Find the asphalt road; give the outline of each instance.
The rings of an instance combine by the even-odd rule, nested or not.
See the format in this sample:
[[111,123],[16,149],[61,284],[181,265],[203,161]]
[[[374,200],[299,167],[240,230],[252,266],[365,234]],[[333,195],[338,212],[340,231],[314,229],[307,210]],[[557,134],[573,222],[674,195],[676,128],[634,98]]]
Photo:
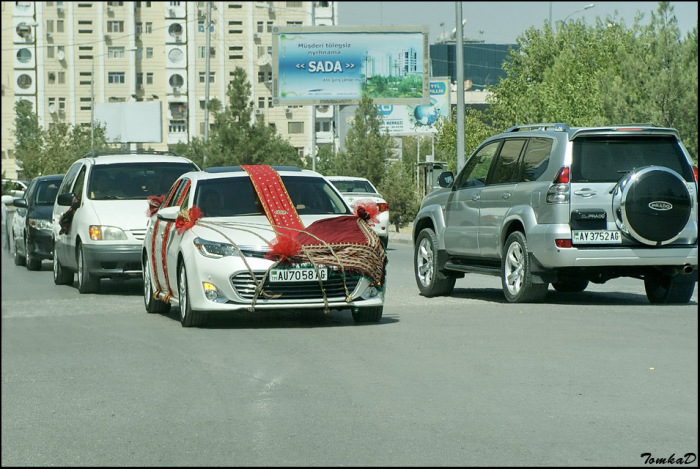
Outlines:
[[543,305],[507,305],[496,277],[466,276],[450,296],[430,299],[419,296],[413,280],[410,245],[390,241],[386,307],[380,324],[354,325],[349,311],[222,316],[209,319],[204,328],[182,329],[175,308],[168,316],[145,314],[139,281],[118,284],[103,279],[101,294],[80,295],[75,286],[54,286],[49,261],[36,273],[14,265],[6,250],[2,255],[2,466],[642,466],[650,458],[678,458],[698,452],[698,336],[697,291],[690,305],[661,307],[648,305],[640,281],[618,280],[567,296],[551,291]]

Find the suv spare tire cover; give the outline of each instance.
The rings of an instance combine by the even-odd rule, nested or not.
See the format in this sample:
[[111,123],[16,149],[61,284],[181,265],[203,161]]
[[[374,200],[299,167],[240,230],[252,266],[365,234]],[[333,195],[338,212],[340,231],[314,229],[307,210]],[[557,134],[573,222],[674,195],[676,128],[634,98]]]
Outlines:
[[633,238],[643,244],[659,246],[673,242],[680,234],[687,224],[691,213],[691,197],[686,182],[677,172],[663,166],[647,166],[628,173],[619,182],[614,191],[613,210],[618,226]]

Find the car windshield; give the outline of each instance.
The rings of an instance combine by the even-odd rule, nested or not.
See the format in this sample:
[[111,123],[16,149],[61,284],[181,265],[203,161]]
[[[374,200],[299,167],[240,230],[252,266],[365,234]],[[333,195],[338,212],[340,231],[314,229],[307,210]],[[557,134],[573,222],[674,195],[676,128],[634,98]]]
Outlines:
[[[203,180],[198,182],[193,203],[201,209],[205,217],[221,217],[263,215],[264,211],[256,194],[251,181],[249,177],[232,177]],[[338,214],[346,214],[350,213],[344,203],[324,180],[317,177],[295,176],[282,176],[283,182],[291,199],[294,204],[299,215]]]
[[369,182],[364,180],[335,180],[331,182],[339,191],[344,193],[349,192],[376,193],[376,192]]
[[653,165],[663,166],[674,170],[688,181],[694,181],[694,176],[675,138],[652,136],[647,137],[641,136],[607,137],[583,137],[574,139],[572,169],[572,182],[616,182],[627,173],[635,169]]
[[185,172],[196,170],[198,169],[190,163],[145,162],[143,163],[128,163],[101,165],[95,165],[91,171],[89,183],[88,198],[96,200],[135,199],[145,199],[149,196],[166,194],[175,180]]
[[37,189],[34,193],[34,203],[37,205],[53,205],[58,193],[59,186],[62,180],[53,180],[55,181],[47,180],[39,183]]

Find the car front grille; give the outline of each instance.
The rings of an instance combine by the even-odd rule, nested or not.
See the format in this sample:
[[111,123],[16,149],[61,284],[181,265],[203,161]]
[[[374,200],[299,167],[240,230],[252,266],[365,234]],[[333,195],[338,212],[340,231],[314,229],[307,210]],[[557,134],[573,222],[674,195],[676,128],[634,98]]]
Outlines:
[[[288,283],[279,283],[271,284],[267,278],[263,287],[264,292],[276,298],[267,298],[272,302],[277,301],[284,302],[292,300],[323,300],[323,294],[318,281],[311,281]],[[345,285],[347,286],[347,294],[340,273],[330,271],[328,279],[323,284],[327,300],[345,300],[346,296],[353,293],[359,281],[359,277],[346,275]],[[253,300],[255,293],[255,285],[249,272],[242,272],[231,277],[232,285],[242,299]],[[255,272],[257,280],[262,279],[264,275],[263,271]],[[266,298],[260,294],[259,299]]]

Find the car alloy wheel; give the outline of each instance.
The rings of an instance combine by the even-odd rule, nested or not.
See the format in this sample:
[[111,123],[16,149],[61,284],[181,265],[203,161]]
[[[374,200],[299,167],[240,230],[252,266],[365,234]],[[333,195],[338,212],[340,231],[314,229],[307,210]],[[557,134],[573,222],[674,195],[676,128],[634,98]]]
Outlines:
[[142,264],[143,278],[143,289],[145,309],[149,313],[167,313],[170,309],[171,306],[169,302],[165,302],[158,300],[153,297],[153,291],[151,281],[151,273],[150,262],[149,262],[146,254],[145,253]]
[[180,312],[180,319],[183,327],[195,327],[200,325],[202,321],[202,313],[192,309],[188,290],[186,269],[183,261],[180,263],[178,271],[178,289]]

